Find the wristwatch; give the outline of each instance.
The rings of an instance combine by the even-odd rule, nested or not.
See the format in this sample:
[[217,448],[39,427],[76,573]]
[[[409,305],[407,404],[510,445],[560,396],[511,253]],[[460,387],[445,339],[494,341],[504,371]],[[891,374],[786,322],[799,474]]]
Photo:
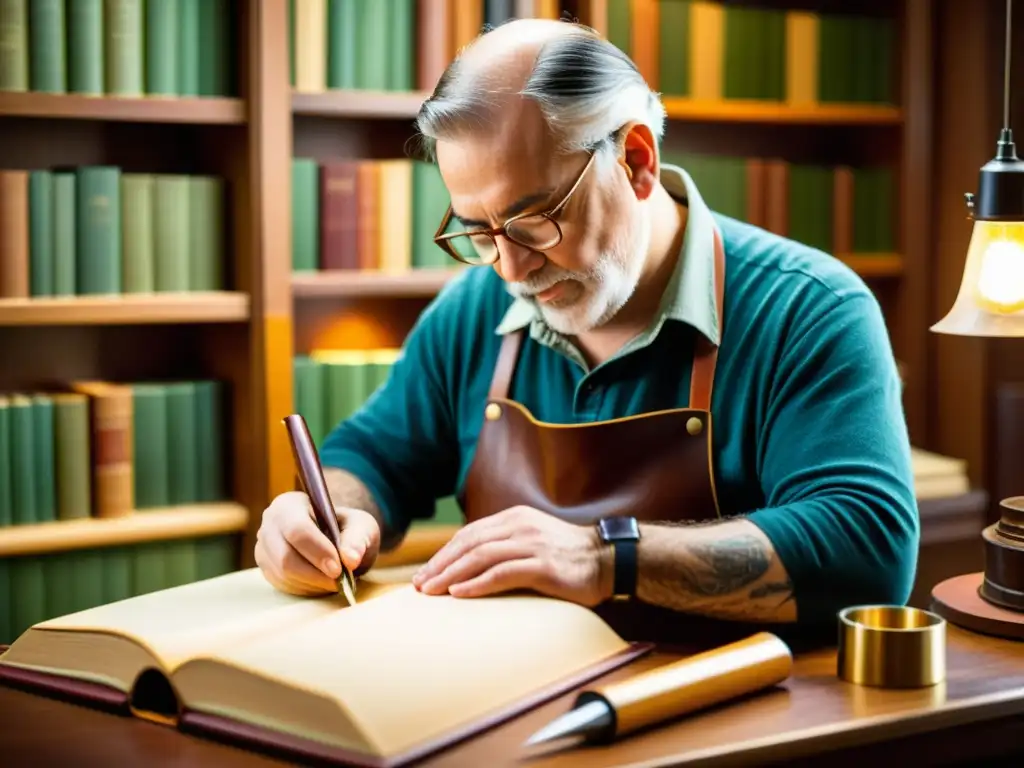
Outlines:
[[613,549],[614,571],[613,600],[623,600],[634,597],[636,592],[638,564],[637,545],[640,538],[640,532],[636,518],[631,516],[616,516],[600,519],[597,524],[598,533],[602,541],[611,545]]

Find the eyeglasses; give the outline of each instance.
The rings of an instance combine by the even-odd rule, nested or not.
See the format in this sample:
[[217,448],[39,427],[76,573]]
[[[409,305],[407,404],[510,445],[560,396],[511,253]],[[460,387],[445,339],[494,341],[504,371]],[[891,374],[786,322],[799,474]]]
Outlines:
[[482,265],[493,264],[498,259],[497,236],[501,235],[518,244],[535,251],[544,251],[556,246],[562,240],[563,234],[557,218],[581,183],[594,161],[596,154],[592,153],[586,165],[564,198],[552,209],[539,213],[534,212],[519,214],[508,219],[502,226],[491,229],[486,228],[463,231],[449,231],[450,227],[458,224],[450,204],[434,237],[434,241],[451,256],[458,261],[472,265]]

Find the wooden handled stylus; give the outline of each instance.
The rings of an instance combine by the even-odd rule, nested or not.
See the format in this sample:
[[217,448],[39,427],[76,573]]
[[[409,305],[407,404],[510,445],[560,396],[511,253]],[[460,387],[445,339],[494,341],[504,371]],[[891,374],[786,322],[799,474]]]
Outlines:
[[527,739],[526,746],[574,736],[590,742],[606,742],[635,730],[775,685],[787,679],[792,672],[793,660],[789,647],[773,633],[760,632],[745,639],[649,670],[626,680],[584,690],[579,694],[572,709]]

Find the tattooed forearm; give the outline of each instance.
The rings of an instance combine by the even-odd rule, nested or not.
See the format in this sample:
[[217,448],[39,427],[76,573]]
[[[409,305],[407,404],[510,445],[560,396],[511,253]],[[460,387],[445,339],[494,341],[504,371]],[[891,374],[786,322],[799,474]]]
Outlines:
[[641,600],[682,611],[735,620],[781,622],[796,621],[796,609],[791,582],[769,541],[757,527],[745,520],[736,519],[715,525],[687,527],[653,525],[644,527],[639,550],[640,568],[638,595]]
[[386,551],[392,549],[400,544],[403,536],[390,531],[384,522],[383,515],[369,490],[357,477],[341,469],[325,467],[324,472],[325,481],[332,501],[335,507],[347,507],[363,510],[373,515],[381,529],[381,550]]

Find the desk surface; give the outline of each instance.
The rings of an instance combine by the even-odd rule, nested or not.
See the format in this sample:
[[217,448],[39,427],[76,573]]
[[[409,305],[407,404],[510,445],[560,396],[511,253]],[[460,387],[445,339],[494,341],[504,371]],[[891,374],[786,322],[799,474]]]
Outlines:
[[[990,638],[948,627],[948,681],[934,688],[904,691],[872,689],[845,684],[835,676],[835,651],[816,651],[798,656],[793,676],[779,689],[636,735],[610,747],[538,750],[528,754],[518,747],[534,731],[568,707],[573,695],[564,696],[489,732],[421,762],[419,766],[567,768],[614,766],[762,765],[781,758],[819,758],[828,751],[829,766],[870,759],[872,747],[888,758],[904,753],[918,766],[930,764],[929,752],[947,758],[956,754],[980,756],[982,746],[1004,751],[1024,743],[1024,644]],[[181,734],[162,726],[98,712],[13,690],[0,688],[0,754],[6,767],[46,764],[251,767],[281,765],[272,759]],[[654,654],[630,667],[634,670],[674,659],[668,654]],[[856,745],[858,750],[835,753]],[[608,679],[626,674],[620,670]]]

